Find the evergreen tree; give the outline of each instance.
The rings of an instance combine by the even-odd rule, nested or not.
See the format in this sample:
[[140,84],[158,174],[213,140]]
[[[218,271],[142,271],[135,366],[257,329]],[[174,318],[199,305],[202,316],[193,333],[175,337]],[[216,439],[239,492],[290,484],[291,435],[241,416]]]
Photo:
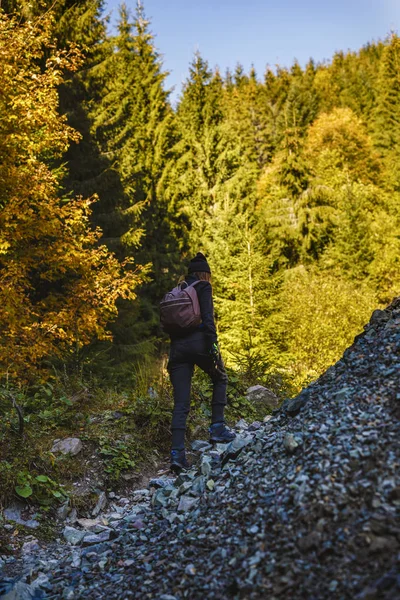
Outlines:
[[377,98],[377,102],[374,114],[374,139],[377,147],[385,159],[388,171],[389,179],[393,186],[398,190],[400,189],[400,177],[398,171],[398,165],[400,157],[399,145],[400,143],[400,73],[399,69],[400,51],[400,38],[393,34],[389,43],[384,49],[380,63]]
[[218,72],[214,76],[201,56],[197,53],[190,67],[190,76],[184,87],[183,94],[177,110],[177,121],[179,140],[174,149],[174,153],[168,174],[169,188],[172,202],[179,205],[184,203],[187,216],[190,223],[190,239],[192,247],[200,244],[204,238],[205,228],[221,184],[230,177],[229,148],[225,142],[222,128],[223,118],[221,102],[223,82]]
[[98,222],[103,224],[108,239],[117,245],[120,256],[128,255],[133,248],[140,261],[151,264],[150,281],[140,292],[140,306],[134,307],[127,305],[121,306],[119,320],[115,329],[116,341],[121,346],[132,347],[150,335],[159,333],[157,306],[159,299],[175,277],[181,249],[184,242],[179,235],[180,220],[171,207],[164,183],[164,173],[175,138],[173,113],[168,101],[168,92],[164,90],[165,73],[148,28],[149,24],[145,17],[143,8],[139,2],[133,24],[129,23],[129,15],[125,5],[121,7],[117,36],[111,40],[112,50],[106,60],[99,66],[96,75],[103,83],[100,103],[91,106],[92,127],[91,133],[100,154],[111,165],[106,170],[117,174],[120,185],[120,193],[111,198],[100,198],[97,211]]

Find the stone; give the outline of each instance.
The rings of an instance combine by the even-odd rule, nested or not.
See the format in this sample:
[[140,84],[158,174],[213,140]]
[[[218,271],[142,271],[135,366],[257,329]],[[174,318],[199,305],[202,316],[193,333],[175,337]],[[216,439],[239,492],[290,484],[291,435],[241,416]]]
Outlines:
[[150,491],[146,488],[142,489],[136,490],[133,492],[133,496],[135,497],[140,496],[144,496],[146,497],[150,495]]
[[185,573],[188,575],[194,576],[196,573],[196,569],[194,565],[195,564],[189,563],[185,568]]
[[211,449],[212,445],[208,442],[204,440],[194,440],[191,445],[193,451],[201,451],[203,452]]
[[77,529],[69,526],[66,526],[63,531],[63,537],[64,537],[66,541],[72,545],[76,545],[80,544],[80,543],[86,534],[86,532]]
[[109,514],[108,517],[109,522],[113,522],[122,520],[124,517],[122,513],[123,512],[113,512]]
[[179,488],[179,493],[181,494],[185,494],[192,486],[192,482],[190,481],[186,481],[181,484]]
[[192,509],[192,508],[198,504],[200,498],[196,498],[185,495],[181,495],[178,507],[178,512],[183,512],[185,513]]
[[255,403],[261,403],[270,409],[278,408],[279,403],[279,399],[272,391],[265,387],[260,385],[256,385],[251,387],[247,389],[245,393],[248,400]]
[[[38,600],[45,597],[44,596],[41,591],[30,585],[21,581],[14,583],[12,582],[4,595],[1,595],[2,600]],[[0,582],[1,585],[1,579]]]
[[68,501],[64,503],[57,509],[57,518],[64,521],[68,516],[68,515],[71,511],[71,509],[69,505],[69,501]]
[[77,512],[76,508],[73,508],[68,515],[66,522],[71,523],[75,523],[77,519]]
[[174,480],[170,478],[166,478],[162,477],[163,478],[154,478],[149,481],[149,487],[160,488],[166,487],[166,486],[171,484]]
[[343,387],[342,389],[338,390],[335,394],[335,400],[337,401],[346,400],[350,398],[352,390],[348,387]]
[[86,530],[94,532],[99,526],[103,528],[104,530],[105,526],[102,523],[101,518],[93,519],[84,518],[80,518],[76,520],[76,523]]
[[231,442],[227,445],[221,461],[223,467],[229,460],[233,460],[237,458],[242,450],[251,443],[253,442],[253,438],[250,436],[245,437],[237,437]]
[[200,475],[196,478],[193,481],[191,488],[190,493],[194,495],[200,495],[204,493],[205,489],[205,477]]
[[[247,429],[248,425],[248,424],[245,419],[241,419],[235,424],[235,428],[240,429]],[[251,388],[250,388],[248,389],[253,389]]]
[[289,453],[293,453],[298,448],[299,444],[296,440],[293,434],[289,433],[285,433],[283,442],[285,448]]
[[[86,534],[83,539],[82,544],[82,545],[86,547],[86,546],[98,544],[100,543],[109,541],[112,537],[116,537],[117,533],[110,530],[106,531],[104,531],[98,534]],[[114,536],[112,536],[112,533],[114,533]]]
[[259,421],[255,421],[249,425],[248,430],[249,431],[256,431],[260,429],[261,427],[261,423]]
[[[18,524],[28,528],[34,529],[39,528],[40,524],[37,520],[33,519],[26,519],[22,518],[22,512],[25,507],[22,503],[15,503],[9,507],[4,510],[3,514],[4,518],[8,521],[12,521]],[[10,527],[5,526],[7,530]]]
[[299,413],[302,408],[306,405],[310,398],[310,395],[308,391],[302,391],[297,397],[291,400],[285,401],[284,405],[282,405],[282,409],[290,416],[294,416]]
[[98,499],[95,507],[92,511],[92,516],[96,516],[106,507],[107,503],[107,498],[106,493],[103,491],[99,493]]
[[81,440],[78,438],[66,438],[61,440],[55,440],[51,449],[51,453],[60,453],[65,455],[69,454],[73,456],[77,455],[82,451],[83,447]]
[[157,508],[158,507],[163,507],[167,506],[168,502],[167,498],[164,494],[164,490],[165,489],[161,488],[156,491],[156,492],[153,497],[152,501],[152,505]]
[[212,458],[206,455],[203,455],[201,462],[201,468],[200,466],[201,472],[202,474],[207,477],[211,472],[212,468]]
[[380,310],[378,309],[374,311],[373,311],[369,324],[370,326],[382,323],[386,323],[391,317],[391,316],[390,312],[384,310]]
[[33,539],[24,543],[21,550],[24,555],[33,553],[38,551],[40,548],[39,544],[37,539]]

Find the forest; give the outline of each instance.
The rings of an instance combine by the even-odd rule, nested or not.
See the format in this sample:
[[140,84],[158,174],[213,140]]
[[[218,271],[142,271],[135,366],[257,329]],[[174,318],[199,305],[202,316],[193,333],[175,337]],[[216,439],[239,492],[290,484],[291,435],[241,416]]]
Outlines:
[[[400,288],[400,38],[394,33],[355,52],[337,52],[329,62],[266,66],[265,73],[245,72],[239,63],[233,73],[211,68],[198,52],[194,55],[176,107],[171,102],[161,57],[142,3],[132,15],[124,4],[120,7],[117,27],[111,35],[102,0],[1,0],[0,9],[0,410],[9,415],[9,398],[23,407],[27,453],[21,454],[12,415],[4,419],[0,429],[2,495],[12,483],[40,498],[60,494],[52,478],[40,485],[42,471],[61,478],[71,471],[66,461],[55,466],[47,442],[75,428],[93,444],[96,439],[112,480],[138,463],[145,447],[164,448],[168,443],[168,420],[172,405],[165,367],[169,340],[160,328],[158,307],[163,294],[176,284],[193,255],[200,249],[210,262],[219,341],[230,375],[231,419],[253,413],[242,392],[249,385],[264,384],[282,398],[293,396],[337,361],[375,309],[389,304]],[[196,407],[191,426],[200,428],[208,415],[208,385],[199,377],[194,387]],[[121,409],[128,421],[122,434],[120,424],[109,415]]]

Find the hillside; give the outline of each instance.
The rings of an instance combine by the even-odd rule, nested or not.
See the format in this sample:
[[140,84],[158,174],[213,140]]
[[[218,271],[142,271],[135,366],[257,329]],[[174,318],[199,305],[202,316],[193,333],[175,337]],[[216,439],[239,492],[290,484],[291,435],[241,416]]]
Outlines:
[[4,598],[123,598],[168,600],[197,599],[258,599],[262,598],[392,600],[400,597],[400,526],[399,422],[400,390],[400,297],[386,309],[374,312],[369,323],[340,360],[315,382],[262,423],[238,424],[239,437],[228,448],[218,447],[212,450],[205,443],[196,466],[175,480],[166,474],[150,482],[148,488],[131,492],[128,498],[108,497],[109,507],[96,522],[69,522],[64,533],[75,545],[53,544],[47,548],[33,541],[25,549],[25,559],[16,564],[23,579],[16,585],[3,579]]

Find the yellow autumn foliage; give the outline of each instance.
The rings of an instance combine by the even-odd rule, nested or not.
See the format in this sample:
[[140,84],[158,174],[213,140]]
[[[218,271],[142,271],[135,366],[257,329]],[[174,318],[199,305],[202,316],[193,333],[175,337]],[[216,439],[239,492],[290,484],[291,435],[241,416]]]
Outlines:
[[89,221],[91,200],[60,198],[58,174],[48,166],[64,153],[71,140],[78,140],[78,134],[67,125],[65,117],[58,114],[58,86],[62,83],[64,71],[76,69],[82,58],[76,48],[61,52],[54,51],[50,34],[51,16],[43,16],[36,21],[21,23],[0,13],[0,320],[0,374],[27,379],[27,375],[47,357],[65,355],[73,347],[81,347],[96,338],[103,339],[108,336],[107,324],[116,314],[116,302],[118,298],[133,299],[143,272],[141,268],[126,270],[104,246],[99,245],[101,231],[92,229]]

